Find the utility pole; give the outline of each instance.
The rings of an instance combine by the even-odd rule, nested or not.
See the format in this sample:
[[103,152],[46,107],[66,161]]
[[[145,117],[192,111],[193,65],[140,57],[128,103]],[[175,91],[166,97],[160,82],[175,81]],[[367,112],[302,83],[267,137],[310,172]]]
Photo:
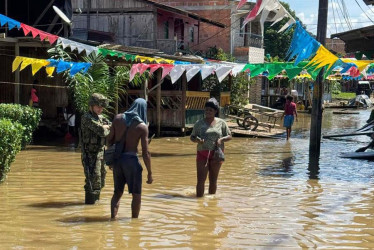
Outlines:
[[[318,178],[321,137],[322,117],[322,101],[324,86],[323,82],[324,80],[324,69],[323,67],[318,76],[314,85],[313,92],[312,108],[311,121],[310,138],[309,153],[309,164],[310,178]],[[317,41],[324,45],[326,41],[327,23],[328,11],[328,0],[319,0],[318,24],[317,29]]]

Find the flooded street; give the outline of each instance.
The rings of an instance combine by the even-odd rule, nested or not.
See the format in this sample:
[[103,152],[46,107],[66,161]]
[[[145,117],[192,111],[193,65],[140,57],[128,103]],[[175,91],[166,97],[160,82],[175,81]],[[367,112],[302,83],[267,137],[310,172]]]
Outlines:
[[[146,169],[143,173],[143,193],[142,206],[139,219],[131,219],[130,201],[132,196],[125,193],[122,199],[117,221],[110,221],[110,201],[113,190],[112,173],[108,170],[106,187],[102,191],[100,203],[92,206],[84,205],[84,175],[79,152],[68,146],[57,147],[33,145],[18,155],[5,182],[0,185],[0,249],[105,249],[172,248],[195,249],[255,248],[260,249],[279,248],[290,249],[295,248],[358,249],[374,247],[374,171],[373,162],[339,158],[341,152],[353,151],[370,141],[366,136],[352,137],[336,140],[322,139],[319,180],[308,178],[309,125],[310,115],[301,115],[289,143],[284,139],[265,139],[235,138],[226,144],[226,160],[219,175],[217,195],[207,195],[199,200],[195,198],[196,173],[195,158],[196,145],[190,142],[188,137],[154,139],[151,144],[152,162],[154,184],[145,184]],[[369,117],[370,110],[360,111],[360,115],[333,115],[331,109],[324,113],[323,133],[341,133],[361,127]]]

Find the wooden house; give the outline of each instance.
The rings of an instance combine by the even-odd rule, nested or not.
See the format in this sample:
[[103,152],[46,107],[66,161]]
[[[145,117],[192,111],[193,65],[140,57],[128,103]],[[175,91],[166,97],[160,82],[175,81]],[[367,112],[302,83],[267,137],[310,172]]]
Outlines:
[[77,38],[83,40],[95,40],[128,46],[132,46],[156,49],[168,54],[173,54],[179,50],[186,50],[200,43],[199,39],[200,23],[204,23],[221,28],[226,27],[223,24],[184,10],[147,0],[72,0],[73,14],[73,21],[72,38]]

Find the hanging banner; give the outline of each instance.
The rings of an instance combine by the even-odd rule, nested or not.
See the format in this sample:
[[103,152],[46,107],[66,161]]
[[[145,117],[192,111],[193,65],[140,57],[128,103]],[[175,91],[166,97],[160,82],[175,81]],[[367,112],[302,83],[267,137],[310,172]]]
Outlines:
[[98,51],[98,53],[103,55],[104,56],[110,55],[111,56],[115,56],[120,58],[124,58],[127,61],[133,61],[137,58],[135,57],[137,56],[129,54],[122,52],[111,50],[103,48],[99,48]]
[[140,61],[141,62],[157,63],[172,64],[174,63],[174,60],[172,60],[161,58],[155,58],[143,56],[136,56],[136,58],[135,59]]
[[296,57],[294,65],[296,66],[298,64],[302,61],[307,59],[316,52],[321,45],[320,43],[316,41],[313,37],[311,37],[307,31],[301,26],[300,22],[296,22],[295,26],[296,25],[294,33],[289,50],[288,51],[286,56],[286,58],[287,56],[289,61]]
[[326,49],[322,44],[317,51],[315,56],[306,67],[316,66],[315,67],[316,70],[325,66],[328,66],[327,71],[332,67],[339,58]]
[[183,74],[186,70],[186,66],[184,65],[175,65],[172,69],[170,73],[170,76],[172,84],[174,84]]
[[267,1],[268,0],[257,0],[256,3],[256,5],[254,7],[247,16],[243,22],[243,27],[249,22],[255,19],[255,18],[261,11],[265,3],[265,6]]
[[85,51],[87,55],[89,55],[94,52],[97,54],[98,54],[98,48],[93,46],[88,45],[76,42],[65,38],[59,37],[58,40],[58,44],[62,44],[62,45],[64,49],[68,47],[69,47],[71,51],[77,50],[79,54],[84,51]]
[[32,37],[35,38],[38,36],[39,36],[40,40],[43,41],[47,38],[50,44],[51,44],[55,43],[58,38],[58,36],[54,35],[51,34],[40,30],[32,27],[25,24],[21,23],[21,30],[22,28],[26,37],[30,32],[32,33]]
[[42,67],[46,67],[46,71],[48,76],[52,76],[53,73],[56,67],[57,69],[57,74],[70,69],[70,75],[73,76],[77,73],[81,71],[85,74],[90,67],[91,67],[91,63],[69,62],[53,60],[54,59],[39,59],[24,57],[17,56],[14,60],[12,64],[12,72],[16,71],[19,67],[20,71],[21,71],[31,64],[32,70],[32,75],[35,75]]
[[186,74],[187,82],[189,82],[194,76],[200,72],[200,70],[201,66],[197,66],[193,65],[190,69],[187,70]]
[[21,28],[21,23],[17,21],[5,16],[1,14],[0,15],[0,25],[3,26],[6,24],[8,24],[8,26],[9,30],[10,30],[16,27],[19,29]]
[[46,66],[50,64],[49,63],[47,60],[42,59],[38,59],[23,57],[17,56],[14,60],[12,64],[12,72],[16,71],[20,66],[20,71],[21,71],[31,64],[32,67],[32,75],[35,75],[41,68]]
[[244,6],[247,1],[248,0],[240,0],[240,1],[237,6],[237,10],[238,10]]

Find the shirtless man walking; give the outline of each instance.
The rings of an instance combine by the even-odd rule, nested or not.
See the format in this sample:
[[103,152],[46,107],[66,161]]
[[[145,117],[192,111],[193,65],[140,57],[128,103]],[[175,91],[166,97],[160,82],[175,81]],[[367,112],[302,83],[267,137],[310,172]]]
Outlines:
[[[138,142],[141,141],[142,155],[148,173],[147,178],[147,183],[150,184],[153,182],[151,167],[151,156],[148,150],[148,135],[149,133],[147,123],[147,103],[143,98],[139,98],[134,101],[129,110],[122,114],[118,114],[114,119],[108,139],[108,144],[111,145],[117,142],[116,151],[118,148],[122,149],[115,163],[112,167],[114,180],[114,193],[111,202],[111,218],[115,218],[118,212],[120,201],[124,191],[125,184],[128,184],[128,190],[132,195],[132,202],[131,206],[132,212],[132,218],[138,218],[140,210],[141,204],[142,176],[143,169],[139,162],[137,155]],[[125,136],[123,144],[121,146],[121,139]]]

